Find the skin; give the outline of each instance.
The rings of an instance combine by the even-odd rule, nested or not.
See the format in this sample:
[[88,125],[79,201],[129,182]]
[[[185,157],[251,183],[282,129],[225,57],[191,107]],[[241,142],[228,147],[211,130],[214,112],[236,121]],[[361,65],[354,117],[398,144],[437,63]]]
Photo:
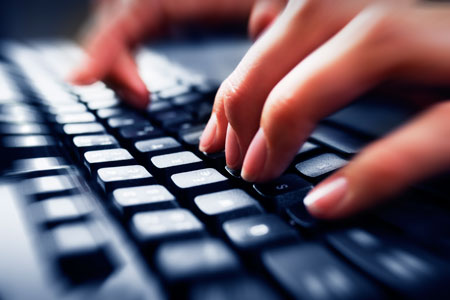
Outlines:
[[[319,120],[348,104],[360,94],[388,80],[406,83],[446,86],[450,84],[450,5],[443,3],[426,3],[409,0],[344,0],[337,5],[335,0],[293,0],[288,3],[276,0],[244,1],[230,0],[214,1],[215,5],[209,5],[210,1],[138,0],[133,2],[112,21],[97,21],[86,43],[87,59],[72,76],[72,83],[87,84],[100,80],[112,81],[133,105],[140,107],[148,105],[148,92],[138,75],[132,56],[133,47],[144,38],[156,36],[167,23],[181,24],[189,21],[214,19],[249,18],[249,32],[252,37],[259,37],[234,71],[222,84],[217,94],[212,115],[201,138],[200,151],[213,152],[225,149],[227,164],[232,169],[242,169],[242,177],[247,181],[260,182],[275,178],[284,171]],[[450,101],[430,102],[424,112],[387,136],[368,146],[345,167],[333,174],[313,190],[305,199],[308,210],[315,216],[329,219],[347,216],[372,206],[413,184],[434,174],[450,169]]]

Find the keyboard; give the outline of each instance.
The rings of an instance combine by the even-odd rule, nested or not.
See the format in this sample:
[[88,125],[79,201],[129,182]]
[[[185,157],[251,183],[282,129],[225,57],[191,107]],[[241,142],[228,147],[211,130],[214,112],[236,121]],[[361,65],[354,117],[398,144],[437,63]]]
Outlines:
[[218,84],[203,75],[188,69],[149,49],[142,50],[137,57],[142,76],[151,91],[152,104],[143,112],[126,106],[112,90],[102,83],[84,87],[68,85],[61,77],[82,54],[81,50],[68,41],[37,41],[27,43],[4,42],[1,49],[0,72],[0,140],[1,166],[0,237],[2,241],[0,260],[0,299],[323,299],[445,299],[450,297],[450,215],[448,201],[429,189],[415,187],[385,206],[346,220],[331,222],[320,221],[309,215],[303,204],[303,198],[320,180],[346,164],[360,149],[374,138],[330,119],[321,122],[305,144],[299,150],[288,170],[276,180],[262,184],[252,184],[241,180],[239,172],[226,167],[224,153],[205,154],[198,150],[199,138],[209,117]]

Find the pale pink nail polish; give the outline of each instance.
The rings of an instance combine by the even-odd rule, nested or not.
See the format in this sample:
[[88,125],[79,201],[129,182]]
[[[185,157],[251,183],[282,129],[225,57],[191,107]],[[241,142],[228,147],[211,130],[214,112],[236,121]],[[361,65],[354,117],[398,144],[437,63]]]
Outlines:
[[242,162],[242,158],[240,146],[238,141],[237,136],[234,130],[231,126],[232,125],[228,124],[226,141],[225,148],[226,158],[226,162],[228,167],[234,170],[240,169]]
[[318,213],[322,213],[331,212],[342,200],[345,196],[347,192],[348,188],[348,180],[344,177],[338,177],[333,180],[324,184],[320,185],[316,188],[311,191],[304,199],[304,204],[310,211]]
[[266,138],[263,130],[260,128],[254,138],[250,145],[245,158],[244,162],[244,166],[242,172],[242,176],[245,180],[250,181],[255,181],[263,174],[267,157],[267,147]]
[[200,139],[200,143],[199,147],[201,151],[206,152],[208,151],[211,146],[214,142],[216,137],[217,125],[217,119],[215,115],[216,114],[213,114],[207,124],[204,130]]

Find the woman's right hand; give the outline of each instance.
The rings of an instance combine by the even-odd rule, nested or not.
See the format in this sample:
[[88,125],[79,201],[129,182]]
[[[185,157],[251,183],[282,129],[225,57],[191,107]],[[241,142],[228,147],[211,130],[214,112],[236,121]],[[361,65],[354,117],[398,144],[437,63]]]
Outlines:
[[71,73],[69,81],[78,85],[87,85],[99,81],[105,81],[111,84],[115,89],[129,104],[142,109],[149,104],[149,93],[137,70],[133,55],[135,47],[146,39],[158,37],[169,25],[179,25],[191,22],[214,22],[240,20],[246,20],[250,15],[249,33],[254,37],[260,34],[263,29],[268,26],[284,7],[286,0],[217,0],[213,1],[191,0],[99,0],[86,34],[83,43],[87,55],[78,68]]

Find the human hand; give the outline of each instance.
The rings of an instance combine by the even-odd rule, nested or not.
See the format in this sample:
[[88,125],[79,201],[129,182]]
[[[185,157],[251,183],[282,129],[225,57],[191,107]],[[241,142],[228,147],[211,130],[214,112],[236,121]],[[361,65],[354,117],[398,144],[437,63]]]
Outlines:
[[[243,168],[241,174],[244,179],[257,182],[269,180],[278,176],[285,170],[300,147],[312,131],[318,121],[347,104],[360,94],[385,80],[397,80],[405,82],[444,85],[450,84],[450,6],[446,4],[416,3],[416,1],[348,0],[337,3],[333,0],[290,1],[283,13],[252,47],[235,70],[222,84],[216,97],[213,112],[200,142],[200,150],[212,152],[225,148],[227,165],[233,169]],[[391,134],[367,147],[346,166],[317,186],[304,200],[309,211],[317,217],[334,218],[346,216],[369,207],[414,183],[450,167],[450,101],[433,105],[421,115]]]
[[163,33],[167,26],[181,24],[194,21],[215,22],[245,19],[250,15],[249,32],[254,38],[265,29],[285,6],[285,0],[219,0],[213,1],[191,0],[131,0],[127,1],[115,0],[103,0],[99,2],[84,43],[87,57],[81,64],[70,76],[69,81],[79,85],[88,85],[100,80],[107,81],[115,89],[118,94],[132,105],[139,108],[147,107],[149,100],[149,93],[137,70],[133,55],[134,48],[145,39],[154,38]]

